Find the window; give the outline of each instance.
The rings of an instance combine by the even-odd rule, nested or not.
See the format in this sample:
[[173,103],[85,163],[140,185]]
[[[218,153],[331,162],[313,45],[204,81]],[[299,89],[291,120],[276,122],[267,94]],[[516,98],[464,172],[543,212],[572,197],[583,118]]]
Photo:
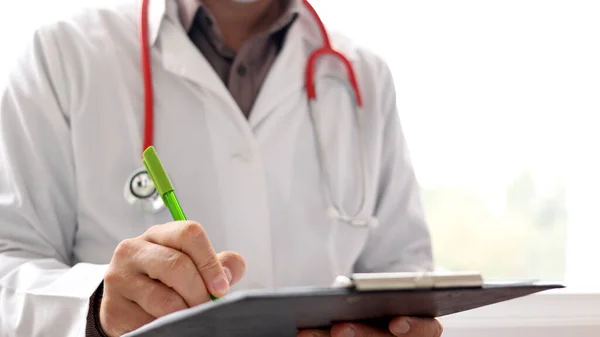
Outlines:
[[341,31],[374,50],[388,61],[395,77],[399,111],[418,177],[422,187],[427,216],[432,232],[437,268],[453,270],[479,270],[488,278],[530,278],[590,285],[600,281],[600,268],[594,267],[594,256],[599,256],[598,240],[600,223],[595,206],[600,200],[595,192],[600,188],[599,130],[600,126],[600,22],[594,13],[600,12],[600,3],[593,0],[563,0],[555,1],[533,0],[484,1],[470,0],[444,1],[374,1],[312,0],[330,29]]
[[[600,281],[600,272],[595,257],[600,256],[600,217],[598,213],[600,182],[600,34],[600,3],[595,0],[516,0],[494,1],[464,0],[447,1],[337,0],[311,0],[330,29],[341,31],[383,56],[388,62],[395,77],[399,111],[423,193],[427,215],[432,231],[436,261],[440,269],[481,271],[491,278],[537,278],[562,281],[567,280],[569,284],[594,285]],[[0,77],[3,81],[8,67],[35,25],[71,7],[94,1],[57,0],[56,1],[8,1],[0,4],[0,36],[3,46],[0,56]]]

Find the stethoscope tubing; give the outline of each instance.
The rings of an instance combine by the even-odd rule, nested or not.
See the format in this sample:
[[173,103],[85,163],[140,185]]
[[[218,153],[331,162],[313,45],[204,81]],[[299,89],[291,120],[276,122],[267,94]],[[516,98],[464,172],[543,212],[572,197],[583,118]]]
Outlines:
[[[324,195],[329,206],[328,214],[333,217],[356,226],[364,226],[367,220],[359,218],[366,215],[366,198],[368,186],[368,175],[365,155],[366,151],[363,131],[363,100],[354,69],[350,61],[341,53],[333,49],[325,25],[314,8],[307,0],[303,0],[304,5],[314,19],[318,26],[323,44],[309,55],[305,71],[305,86],[307,98],[309,102],[310,117],[315,129],[315,136],[317,148],[318,161],[321,173],[324,178]],[[353,96],[355,102],[354,107],[360,146],[360,175],[362,179],[362,197],[358,211],[352,215],[347,214],[342,207],[333,201],[331,181],[331,177],[325,167],[326,155],[323,150],[323,143],[316,125],[315,107],[317,100],[317,94],[315,82],[316,66],[318,60],[325,56],[332,56],[343,64],[348,78],[347,82],[335,77]],[[140,15],[140,52],[141,70],[143,79],[144,99],[144,128],[142,153],[147,147],[154,146],[154,95],[152,75],[151,55],[149,33],[149,6],[150,0],[142,0]],[[134,178],[130,178],[129,185],[125,188],[126,198],[131,203],[135,203],[136,197],[140,203],[147,202],[153,206],[142,205],[142,209],[146,210],[150,208],[154,211],[164,208],[164,204],[157,204],[155,195],[145,198],[139,198],[134,190]],[[137,170],[132,176],[143,174],[142,170]],[[129,188],[130,195],[127,195],[127,188]]]

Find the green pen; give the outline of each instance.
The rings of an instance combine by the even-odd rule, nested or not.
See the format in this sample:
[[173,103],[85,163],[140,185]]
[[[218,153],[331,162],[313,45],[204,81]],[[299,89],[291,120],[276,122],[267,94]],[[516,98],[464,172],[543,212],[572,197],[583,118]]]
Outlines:
[[[175,221],[187,220],[187,219],[180,205],[171,182],[166,173],[155,149],[153,146],[149,146],[143,153],[143,163],[146,169],[165,205],[169,210],[172,216]],[[214,300],[219,299],[211,294],[211,299]]]

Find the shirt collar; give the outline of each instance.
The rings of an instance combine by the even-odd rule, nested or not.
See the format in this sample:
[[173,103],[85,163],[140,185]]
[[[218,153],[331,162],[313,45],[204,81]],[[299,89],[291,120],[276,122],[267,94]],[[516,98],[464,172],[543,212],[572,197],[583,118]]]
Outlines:
[[179,11],[179,17],[182,24],[185,30],[189,31],[193,24],[194,18],[197,12],[202,5],[202,0],[177,0]]

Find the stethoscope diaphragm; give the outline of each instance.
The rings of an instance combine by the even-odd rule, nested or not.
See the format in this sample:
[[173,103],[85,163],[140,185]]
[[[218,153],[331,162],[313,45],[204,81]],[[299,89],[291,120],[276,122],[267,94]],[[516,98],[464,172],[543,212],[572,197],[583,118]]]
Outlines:
[[163,209],[165,206],[151,178],[145,168],[141,168],[134,171],[127,180],[124,189],[124,195],[127,202],[135,208],[141,211],[155,213]]

